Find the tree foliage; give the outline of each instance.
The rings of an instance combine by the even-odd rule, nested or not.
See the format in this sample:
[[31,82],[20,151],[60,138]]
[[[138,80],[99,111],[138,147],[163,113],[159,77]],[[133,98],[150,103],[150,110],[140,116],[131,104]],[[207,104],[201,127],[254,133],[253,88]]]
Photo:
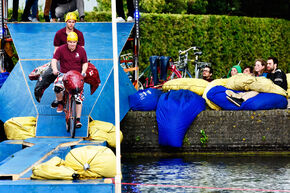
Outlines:
[[[141,70],[146,68],[149,64],[149,56],[156,55],[172,56],[176,61],[178,57],[178,50],[184,50],[192,46],[200,46],[204,54],[199,58],[203,61],[212,63],[215,78],[224,76],[230,68],[241,60],[241,66],[251,65],[253,66],[255,59],[260,58],[266,59],[270,56],[276,56],[279,60],[279,67],[286,72],[290,73],[290,60],[289,56],[290,44],[290,21],[282,19],[264,18],[255,18],[232,16],[206,15],[166,14],[146,14],[142,13],[140,21],[140,45],[139,62]],[[111,21],[111,16],[109,12],[95,13],[92,16],[88,15],[87,19],[93,21]],[[194,65],[189,65],[191,72],[194,72]],[[189,56],[193,59],[192,51]]]
[[100,11],[107,11],[111,10],[111,0],[97,0],[98,6],[97,10]]
[[[140,11],[148,13],[165,13],[188,14],[211,14],[226,15],[239,16],[262,17],[273,17],[289,19],[289,0],[140,0]],[[107,1],[105,0],[97,0],[100,1]]]

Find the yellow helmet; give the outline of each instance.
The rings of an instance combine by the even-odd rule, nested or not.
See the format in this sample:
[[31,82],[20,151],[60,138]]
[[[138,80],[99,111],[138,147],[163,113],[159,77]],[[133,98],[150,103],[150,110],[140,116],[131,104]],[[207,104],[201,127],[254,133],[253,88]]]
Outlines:
[[72,20],[78,21],[77,20],[77,18],[75,14],[76,13],[71,12],[67,13],[67,14],[65,18],[65,22],[66,22],[71,19]]
[[77,42],[78,41],[78,37],[77,33],[73,32],[70,32],[67,36],[67,41],[76,41]]

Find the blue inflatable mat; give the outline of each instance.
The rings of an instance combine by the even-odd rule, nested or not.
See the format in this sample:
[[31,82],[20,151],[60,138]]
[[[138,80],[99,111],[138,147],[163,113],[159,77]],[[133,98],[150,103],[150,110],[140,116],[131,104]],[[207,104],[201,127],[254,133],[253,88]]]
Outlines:
[[188,90],[171,90],[170,92],[162,94],[160,98],[157,106],[156,115],[158,125],[159,137],[159,144],[163,146],[182,147],[182,143],[187,130],[192,123],[195,118],[201,111],[205,110],[206,105],[205,104],[205,100],[200,96]]
[[129,105],[132,110],[137,111],[149,111],[156,110],[159,98],[163,92],[160,90],[152,88],[147,88],[149,89],[140,90],[137,92],[129,96]]
[[9,76],[9,72],[2,72],[4,73],[0,73],[0,89],[8,77]]
[[[231,102],[226,98],[226,94],[225,91],[231,89],[228,89],[222,86],[216,86],[214,87],[208,91],[207,96],[208,99],[223,109],[228,110],[262,110],[279,109],[283,109],[287,108],[287,104],[288,104],[286,97],[283,96],[278,94],[270,93],[260,93],[254,97],[253,97],[242,103],[240,107],[237,106]],[[232,91],[238,93],[242,91],[236,91],[232,90]]]

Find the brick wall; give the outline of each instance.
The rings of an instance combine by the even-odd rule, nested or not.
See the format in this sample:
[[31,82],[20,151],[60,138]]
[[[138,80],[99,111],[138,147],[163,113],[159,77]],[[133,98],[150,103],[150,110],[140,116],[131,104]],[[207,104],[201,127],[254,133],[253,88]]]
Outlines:
[[[156,115],[154,111],[145,112],[135,111],[136,112],[130,111],[122,121],[121,123],[121,127],[124,137],[121,147],[123,153],[132,153],[161,152],[165,153],[178,152],[183,153],[192,152],[247,151],[289,151],[290,147],[290,117],[289,110],[246,111],[220,111],[206,110],[199,114],[189,128],[184,139],[183,146],[182,148],[163,147],[159,146],[158,139],[158,127],[156,119]],[[207,142],[202,144],[200,140],[202,136],[199,130],[203,130],[208,138]]]

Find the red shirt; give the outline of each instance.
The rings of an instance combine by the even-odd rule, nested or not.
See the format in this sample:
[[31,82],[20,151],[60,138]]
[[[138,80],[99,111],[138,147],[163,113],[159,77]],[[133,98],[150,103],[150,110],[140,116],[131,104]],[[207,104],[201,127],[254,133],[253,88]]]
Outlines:
[[[67,38],[66,27],[65,27],[61,29],[56,32],[54,39],[54,46],[60,46],[67,43]],[[84,37],[82,32],[74,28],[74,32],[77,33],[78,37],[78,45],[83,46],[84,46]]]
[[82,69],[82,65],[87,62],[88,62],[86,52],[84,48],[78,45],[77,45],[75,50],[74,51],[70,51],[67,44],[60,46],[56,51],[53,57],[55,59],[60,61],[60,71],[61,73],[65,73],[71,70],[76,70],[80,72],[81,74]]

